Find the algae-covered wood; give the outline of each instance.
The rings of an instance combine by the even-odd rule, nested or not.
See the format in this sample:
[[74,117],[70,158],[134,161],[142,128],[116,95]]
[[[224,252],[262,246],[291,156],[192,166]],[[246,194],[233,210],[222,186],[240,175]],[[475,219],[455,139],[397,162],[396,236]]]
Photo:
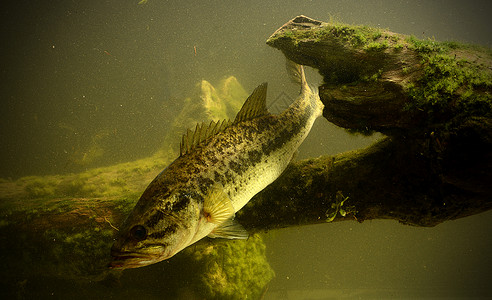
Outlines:
[[434,130],[446,127],[459,127],[465,120],[480,118],[490,119],[492,103],[492,51],[488,48],[451,42],[439,42],[431,39],[423,40],[382,29],[336,23],[327,23],[315,20],[305,16],[298,16],[282,26],[268,39],[267,44],[281,50],[288,59],[318,69],[325,81],[320,88],[320,98],[325,104],[324,116],[330,121],[342,127],[360,131],[376,130],[390,134],[396,130],[415,131]]
[[492,51],[486,47],[431,40],[422,40],[376,28],[317,21],[305,16],[298,16],[282,26],[268,39],[267,44],[281,50],[288,59],[318,69],[325,82],[319,87],[320,99],[325,103],[324,115],[328,120],[351,131],[366,133],[377,131],[387,134],[390,138],[368,149],[368,153],[382,155],[351,157],[344,165],[353,166],[358,172],[348,172],[349,168],[331,172],[328,164],[319,173],[324,183],[317,185],[305,202],[331,187],[330,199],[336,198],[336,189],[341,191],[350,198],[339,196],[345,205],[356,202],[357,219],[378,218],[393,218],[409,224],[424,226],[432,226],[449,219],[458,218],[490,209],[492,196],[492,154]]

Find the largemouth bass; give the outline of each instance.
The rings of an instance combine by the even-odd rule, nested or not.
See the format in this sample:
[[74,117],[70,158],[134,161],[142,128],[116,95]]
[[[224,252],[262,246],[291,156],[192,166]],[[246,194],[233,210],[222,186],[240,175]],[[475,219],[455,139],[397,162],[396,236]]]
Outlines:
[[248,98],[234,120],[197,125],[195,131],[189,131],[184,135],[181,143],[180,156],[165,169],[151,182],[122,226],[111,250],[113,259],[109,266],[116,269],[137,268],[168,259],[186,247],[207,236],[212,237],[235,238],[243,239],[248,237],[247,232],[234,219],[235,212],[239,211],[252,197],[278,178],[288,165],[299,146],[308,134],[316,118],[322,114],[323,106],[316,91],[312,91],[306,80],[303,67],[292,63],[289,67],[301,86],[300,96],[284,111],[278,115],[273,115],[268,112],[266,106],[267,83],[259,85]]

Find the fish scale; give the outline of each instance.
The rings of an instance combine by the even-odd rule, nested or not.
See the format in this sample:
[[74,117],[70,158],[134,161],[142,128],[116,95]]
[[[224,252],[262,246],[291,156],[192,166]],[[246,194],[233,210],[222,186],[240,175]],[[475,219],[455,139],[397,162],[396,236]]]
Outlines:
[[318,95],[310,89],[306,81],[302,66],[291,64],[288,69],[294,71],[293,77],[301,84],[301,92],[297,99],[285,111],[278,115],[270,115],[266,109],[266,83],[257,87],[246,101],[234,121],[212,122],[208,125],[198,124],[194,132],[188,131],[183,137],[180,149],[180,156],[156,177],[149,185],[124,223],[114,244],[111,253],[114,259],[109,267],[120,269],[140,267],[170,258],[181,250],[206,236],[232,238],[247,238],[247,234],[243,228],[234,221],[234,214],[247,204],[250,199],[276,179],[285,169],[299,146],[308,134],[316,118],[321,115],[323,107]]

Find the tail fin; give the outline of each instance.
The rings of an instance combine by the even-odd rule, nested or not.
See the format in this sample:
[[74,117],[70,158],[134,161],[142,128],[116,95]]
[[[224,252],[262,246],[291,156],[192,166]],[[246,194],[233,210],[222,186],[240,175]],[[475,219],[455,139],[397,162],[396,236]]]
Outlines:
[[292,82],[299,84],[301,87],[301,93],[308,92],[310,92],[310,89],[306,79],[304,70],[303,66],[296,63],[288,59],[286,61],[286,68],[290,78]]

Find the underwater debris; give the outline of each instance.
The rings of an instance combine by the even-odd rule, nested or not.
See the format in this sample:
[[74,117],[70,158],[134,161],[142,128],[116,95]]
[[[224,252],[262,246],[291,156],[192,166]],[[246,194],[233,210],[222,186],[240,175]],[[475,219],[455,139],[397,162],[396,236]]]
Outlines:
[[342,191],[337,191],[335,198],[335,199],[331,204],[329,209],[325,212],[326,218],[326,222],[332,222],[336,217],[339,213],[341,217],[346,217],[349,213],[350,215],[351,213],[356,220],[358,219],[354,216],[357,212],[354,206],[347,206],[349,205],[344,206],[344,203],[349,199],[348,195],[346,198],[343,194]]

